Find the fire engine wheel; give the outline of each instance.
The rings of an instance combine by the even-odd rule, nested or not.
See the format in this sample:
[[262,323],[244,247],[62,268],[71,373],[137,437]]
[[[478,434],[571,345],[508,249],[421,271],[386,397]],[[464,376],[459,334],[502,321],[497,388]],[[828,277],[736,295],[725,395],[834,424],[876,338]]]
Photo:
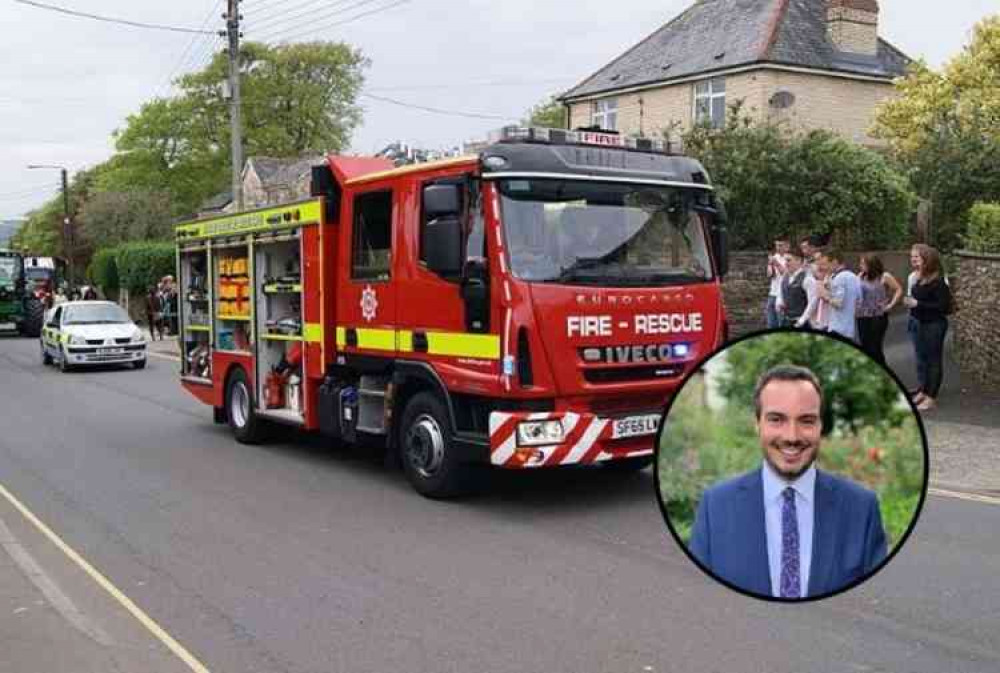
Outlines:
[[446,407],[436,395],[424,392],[416,394],[406,405],[402,418],[399,447],[404,470],[411,484],[418,493],[429,498],[444,498],[457,496],[469,488],[469,467],[460,463],[455,454],[451,438],[452,434]]
[[45,308],[42,302],[36,298],[32,297],[24,301],[25,316],[21,326],[22,335],[26,337],[36,338],[41,335],[44,319],[44,314]]
[[263,436],[262,422],[255,413],[252,394],[248,385],[246,375],[242,369],[237,368],[229,379],[226,391],[226,418],[234,436],[240,443],[253,444],[260,442]]

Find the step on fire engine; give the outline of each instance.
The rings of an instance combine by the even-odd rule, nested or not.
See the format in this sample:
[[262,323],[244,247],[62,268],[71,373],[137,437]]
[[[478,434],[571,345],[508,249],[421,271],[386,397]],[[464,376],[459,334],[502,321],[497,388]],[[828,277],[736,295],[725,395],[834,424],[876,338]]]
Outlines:
[[697,161],[665,151],[662,143],[599,132],[507,127],[478,155],[397,168],[384,159],[333,156],[312,171],[312,200],[183,224],[177,228],[184,388],[215,409],[215,421],[228,423],[239,442],[260,442],[265,429],[285,424],[323,433],[342,443],[384,447],[399,459],[415,490],[431,498],[463,493],[476,466],[521,469],[602,463],[620,469],[640,469],[650,464],[657,427],[666,401],[689,370],[727,338],[720,283],[727,266],[725,218],[703,168]]

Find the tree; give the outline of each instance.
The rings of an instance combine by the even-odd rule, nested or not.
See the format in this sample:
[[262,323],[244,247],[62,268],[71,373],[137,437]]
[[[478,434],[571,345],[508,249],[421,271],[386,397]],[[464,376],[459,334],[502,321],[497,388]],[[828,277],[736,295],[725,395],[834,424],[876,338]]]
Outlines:
[[[273,46],[249,42],[242,44],[240,55],[244,152],[246,156],[297,157],[308,154],[340,151],[349,144],[351,134],[361,121],[361,110],[355,103],[363,82],[363,71],[370,63],[359,51],[341,43],[313,43]],[[110,191],[148,190],[169,192],[174,215],[186,215],[194,212],[202,201],[225,188],[231,175],[229,105],[221,94],[228,70],[227,58],[220,51],[202,71],[181,77],[178,82],[181,93],[177,98],[152,100],[127,119],[126,127],[115,132],[117,154],[110,160],[101,187]]]
[[934,203],[935,243],[947,249],[957,244],[968,210],[976,201],[1000,201],[1000,15],[987,18],[976,26],[970,44],[938,73],[921,61],[913,65],[907,76],[896,84],[898,96],[881,105],[877,111],[873,134],[888,141],[894,159],[909,170],[910,177],[919,194]]
[[[730,231],[735,249],[764,249],[779,235],[831,234],[838,245],[848,249],[871,249],[898,245],[906,239],[908,220],[915,206],[915,198],[904,175],[894,168],[879,154],[851,143],[827,131],[796,132],[770,122],[758,122],[742,114],[742,103],[738,101],[730,109],[726,125],[720,130],[701,124],[682,135],[685,151],[702,162],[726,205],[731,221]],[[665,140],[674,138],[673,129],[664,133]]]
[[860,351],[828,337],[798,333],[775,333],[765,336],[742,341],[726,350],[726,365],[720,376],[720,391],[730,403],[745,407],[752,406],[753,391],[759,377],[773,366],[784,364],[798,365],[811,369],[821,381],[824,392],[824,433],[837,429],[846,429],[855,434],[862,427],[897,427],[909,417],[908,411],[900,407],[901,393],[895,381],[879,366]]
[[116,245],[124,242],[168,239],[172,233],[171,204],[169,195],[165,192],[142,189],[134,189],[126,192],[108,191],[98,193],[85,203],[79,217],[81,236],[93,250]]
[[531,126],[568,129],[569,122],[566,107],[553,95],[542,101],[537,104],[528,111],[526,118],[522,120],[522,125]]

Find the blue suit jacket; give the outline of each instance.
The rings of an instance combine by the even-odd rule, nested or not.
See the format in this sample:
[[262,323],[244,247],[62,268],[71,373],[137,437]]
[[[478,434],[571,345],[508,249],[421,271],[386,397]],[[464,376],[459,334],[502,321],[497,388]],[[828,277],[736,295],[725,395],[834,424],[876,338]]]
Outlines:
[[[704,494],[699,504],[689,548],[693,555],[717,576],[746,591],[772,597],[767,546],[761,469],[751,472],[709,488]],[[874,493],[848,480],[817,470],[815,489],[812,559],[809,571],[808,597],[837,591],[876,568],[886,556],[887,548],[878,502]]]

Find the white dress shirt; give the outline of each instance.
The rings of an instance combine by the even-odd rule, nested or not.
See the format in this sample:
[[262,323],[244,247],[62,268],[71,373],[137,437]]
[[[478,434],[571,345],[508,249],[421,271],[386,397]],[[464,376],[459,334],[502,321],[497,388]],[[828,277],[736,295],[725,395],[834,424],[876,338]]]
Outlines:
[[780,594],[780,584],[782,549],[782,493],[789,486],[795,490],[795,503],[799,537],[800,575],[800,597],[807,596],[809,577],[811,567],[813,539],[816,469],[815,464],[791,483],[778,475],[765,460],[762,469],[767,546],[772,593],[777,598]]

